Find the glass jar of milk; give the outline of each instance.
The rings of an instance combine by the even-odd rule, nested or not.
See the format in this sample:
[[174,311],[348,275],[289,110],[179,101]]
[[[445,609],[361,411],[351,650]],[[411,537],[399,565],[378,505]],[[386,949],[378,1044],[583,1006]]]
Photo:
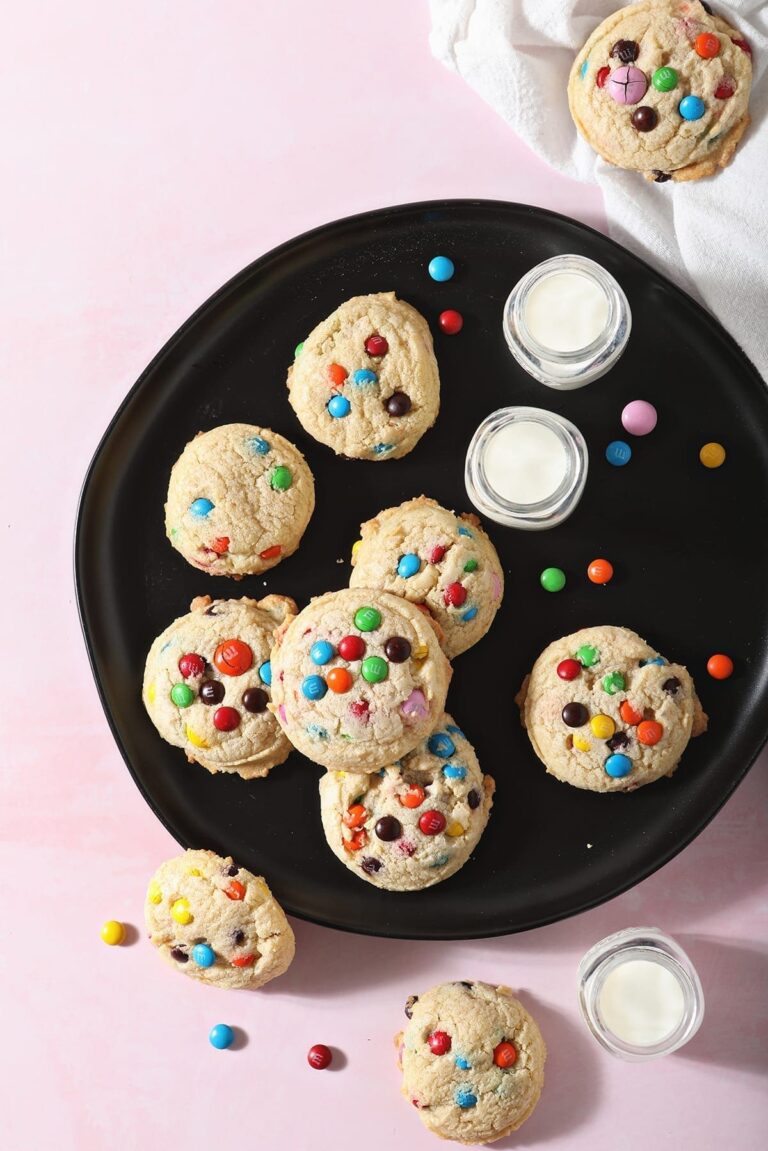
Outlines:
[[631,329],[631,314],[627,298],[615,278],[601,265],[583,256],[568,254],[554,257],[534,266],[513,288],[505,305],[503,320],[505,338],[514,357],[529,374],[549,387],[564,390],[579,388],[605,374],[616,362],[625,348]]
[[696,970],[684,950],[671,938],[656,928],[630,928],[607,937],[595,945],[582,959],[579,969],[579,998],[582,1014],[592,1034],[612,1054],[631,1061],[643,1061],[673,1052],[689,1041],[698,1031],[704,1015],[704,996]]

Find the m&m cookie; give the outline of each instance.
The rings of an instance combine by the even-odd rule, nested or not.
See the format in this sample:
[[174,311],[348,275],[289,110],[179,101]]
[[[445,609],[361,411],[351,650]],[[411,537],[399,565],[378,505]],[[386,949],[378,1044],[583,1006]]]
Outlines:
[[391,292],[355,297],[342,304],[331,316],[324,320],[300,343],[287,378],[290,403],[306,432],[341,456],[377,461],[399,458],[408,453],[436,420],[440,399],[440,382],[429,325],[417,310]]
[[650,180],[693,180],[712,175],[728,164],[749,123],[748,104],[752,75],[750,46],[727,21],[697,0],[642,0],[611,15],[597,27],[575,59],[567,88],[571,114],[581,134],[600,156],[619,167],[639,170]]
[[230,857],[223,858],[209,851],[190,850],[160,865],[149,884],[145,904],[145,921],[151,942],[169,964],[186,975],[213,986],[229,989],[258,988],[286,971],[293,959],[295,948],[294,935],[282,909],[272,895],[264,879],[238,867]]
[[326,838],[333,852],[354,874],[376,886],[395,891],[421,890],[448,878],[463,866],[478,843],[489,817],[495,785],[492,777],[483,775],[473,748],[450,715],[443,714],[436,729],[398,763],[370,774],[331,769],[320,781],[321,817]]
[[516,699],[533,748],[549,773],[574,786],[600,792],[632,790],[674,772],[690,738],[706,731],[707,721],[688,671],[682,665],[670,663],[635,633],[622,627],[606,626],[583,629],[550,644],[535,662]]
[[319,596],[276,634],[272,656],[272,706],[288,739],[307,757],[329,768],[368,772],[388,766],[415,748],[435,727],[442,713],[452,671],[429,616],[404,599],[379,590],[351,588]]
[[503,570],[494,546],[474,515],[457,515],[427,497],[422,496],[381,512],[374,518],[360,526],[360,540],[352,554],[351,587],[379,587],[427,608],[442,630],[442,649],[450,659],[465,651],[486,634],[500,606],[504,585]]
[[536,1021],[507,987],[478,982],[463,981],[442,984],[406,1000],[405,1013],[410,1022],[395,1039],[402,1076],[402,1092],[428,1130],[442,1138],[473,1145],[493,1142],[518,1129],[537,1107],[544,1083],[544,1071],[547,1053],[545,1043]]
[[274,431],[249,424],[227,424],[197,435],[186,447],[172,469],[165,508],[166,533],[173,547],[193,566],[212,575],[227,575],[237,578],[266,571],[296,551],[315,507],[314,480],[303,456],[294,445]]
[[194,599],[190,613],[174,621],[153,643],[146,662],[142,697],[148,714],[163,739],[185,751],[190,762],[197,762],[212,772],[234,772],[246,779],[263,776],[287,758],[291,747],[269,706],[272,697],[270,656],[275,630],[296,614],[296,603],[288,598],[272,594],[263,599],[213,600],[207,596]]

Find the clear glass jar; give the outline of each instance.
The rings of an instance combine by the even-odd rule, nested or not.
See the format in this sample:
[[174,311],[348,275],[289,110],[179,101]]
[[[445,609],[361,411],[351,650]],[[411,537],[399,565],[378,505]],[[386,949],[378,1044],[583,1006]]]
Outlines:
[[[465,484],[468,495],[474,506],[487,517],[499,523],[525,530],[542,530],[555,527],[569,516],[581,498],[588,472],[588,449],[582,433],[568,420],[554,413],[538,408],[520,406],[500,409],[492,413],[479,425],[469,445],[465,463]],[[516,469],[508,478],[500,474],[505,444],[517,437],[524,443],[527,432],[535,458],[528,460],[509,460]],[[527,499],[515,498],[515,488],[528,491],[534,498]],[[537,443],[548,458],[537,462],[535,455]]]
[[[671,1053],[686,1044],[698,1031],[704,1016],[704,998],[700,980],[690,959],[677,942],[657,928],[627,928],[601,940],[586,953],[579,966],[579,1003],[583,1017],[594,1037],[612,1054],[629,1061],[645,1061]],[[601,996],[608,976],[623,964],[640,960],[660,965],[677,980],[681,994],[681,1004],[678,1022],[669,1031],[655,1042],[633,1043],[620,1036],[608,1026],[601,1007]],[[637,1011],[637,1001],[632,1004]]]
[[[518,281],[506,301],[503,317],[504,334],[510,350],[517,361],[528,373],[545,385],[560,390],[574,390],[604,375],[618,360],[625,348],[631,329],[631,312],[626,296],[614,277],[595,261],[579,255],[567,254],[553,257],[537,265]],[[564,318],[575,324],[573,340],[560,340],[560,347],[548,347],[541,342],[542,332],[538,329],[538,338],[531,329],[531,306],[537,295],[548,287],[554,290],[557,285],[555,277],[564,277],[560,283],[575,277],[583,278],[584,293],[599,309],[591,318],[582,314],[586,342],[579,347],[577,309]]]

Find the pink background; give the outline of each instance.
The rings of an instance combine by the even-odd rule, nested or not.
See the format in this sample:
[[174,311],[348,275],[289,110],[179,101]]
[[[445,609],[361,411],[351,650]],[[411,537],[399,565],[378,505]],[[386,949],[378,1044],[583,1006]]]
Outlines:
[[[768,975],[766,869],[768,762],[765,757],[699,840],[660,873],[606,907],[537,932],[486,942],[421,944],[353,937],[297,922],[297,961],[286,976],[261,993],[222,993],[173,976],[142,941],[116,950],[100,943],[99,924],[112,916],[140,926],[145,881],[175,845],[141,800],[113,744],[91,680],[77,621],[71,575],[72,534],[78,490],[91,453],[120,400],[153,354],[200,302],[256,255],[307,227],[357,211],[420,198],[470,195],[531,201],[604,226],[598,193],[555,175],[528,153],[486,107],[429,56],[427,5],[401,0],[374,5],[357,0],[103,3],[15,4],[0,76],[2,251],[3,510],[4,550],[2,803],[2,1010],[4,1047],[0,1128],[4,1149],[50,1149],[220,1147],[418,1149],[438,1146],[400,1095],[391,1044],[406,996],[444,978],[487,979],[518,987],[539,1018],[551,1051],[541,1108],[507,1147],[754,1149],[765,1147]],[[685,1052],[646,1067],[615,1062],[591,1041],[577,1017],[575,982],[578,958],[600,935],[634,923],[658,924],[681,939],[699,967],[709,1004],[703,1030]],[[248,1037],[243,1049],[220,1054],[207,1045],[207,1031],[218,1020],[238,1025]],[[318,1040],[342,1051],[337,1071],[319,1074],[306,1067],[305,1051]]]

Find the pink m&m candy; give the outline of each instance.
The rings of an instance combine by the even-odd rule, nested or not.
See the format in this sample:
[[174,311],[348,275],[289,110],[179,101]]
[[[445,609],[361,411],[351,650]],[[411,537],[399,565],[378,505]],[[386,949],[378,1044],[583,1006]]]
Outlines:
[[623,66],[616,69],[611,73],[606,86],[613,99],[621,105],[632,105],[638,103],[646,93],[648,85],[648,81],[644,72],[633,66]]
[[654,406],[645,400],[635,400],[626,405],[622,411],[621,422],[625,430],[632,435],[643,436],[653,431],[657,422],[657,412]]

